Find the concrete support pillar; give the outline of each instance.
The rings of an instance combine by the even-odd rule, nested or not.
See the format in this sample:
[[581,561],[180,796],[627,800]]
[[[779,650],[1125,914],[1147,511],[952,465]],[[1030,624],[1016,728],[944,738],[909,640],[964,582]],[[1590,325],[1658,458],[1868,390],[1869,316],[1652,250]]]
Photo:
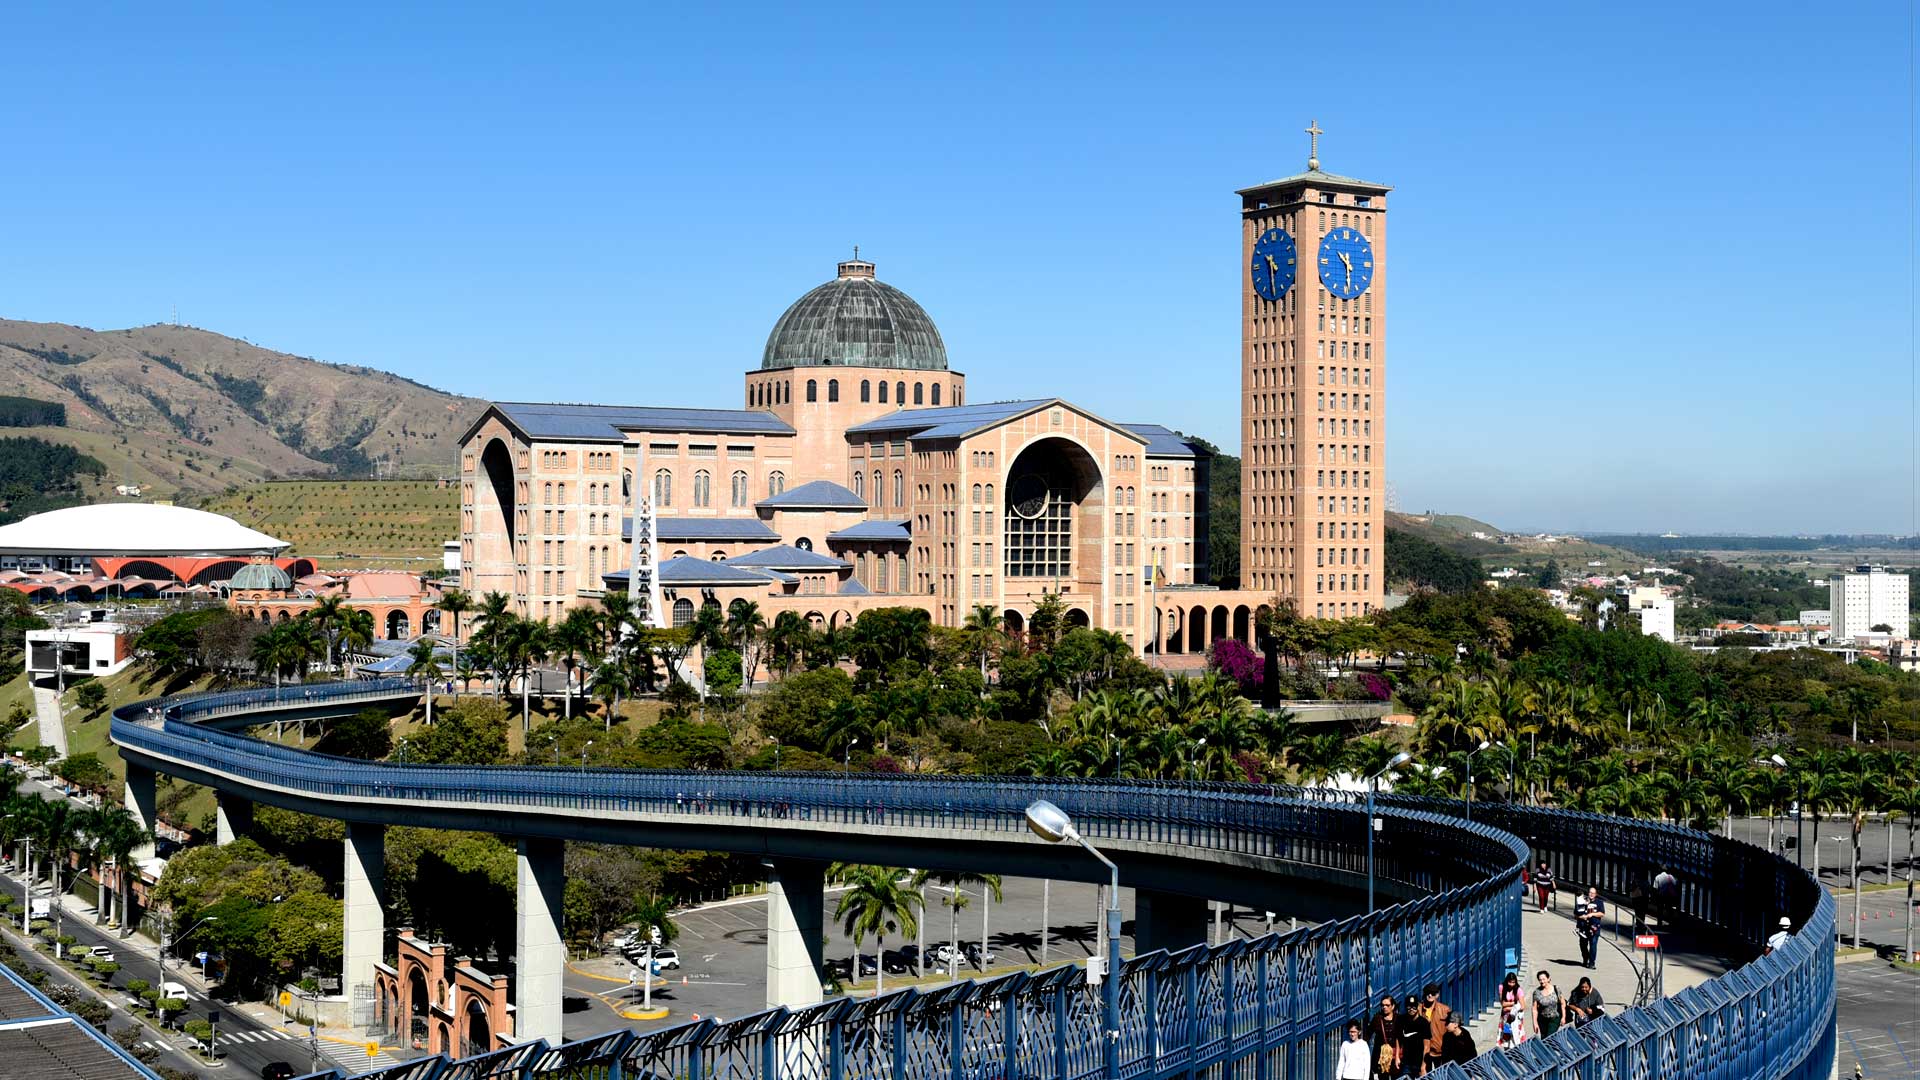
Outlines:
[[562,1040],[563,977],[566,954],[561,934],[564,884],[563,843],[557,840],[529,839],[518,841],[516,925],[516,1013],[514,1037],[521,1042],[543,1038],[556,1044]]
[[1201,898],[1139,889],[1135,894],[1135,946],[1136,956],[1157,950],[1176,952],[1197,944],[1207,944],[1209,937],[1209,918],[1208,901]]
[[821,974],[823,969],[824,863],[782,859],[771,860],[768,887],[768,937],[766,968],[766,1007],[782,1006],[797,1008],[823,1001]]
[[384,826],[347,823],[344,849],[343,916],[344,920],[342,990],[350,1006],[358,1000],[363,986],[368,994],[376,993],[375,965],[382,960],[384,948]]
[[225,845],[248,833],[252,826],[254,805],[252,801],[224,791],[216,790],[216,844]]
[[130,859],[136,862],[155,856],[155,846],[151,834],[158,824],[157,811],[156,773],[150,769],[128,762],[125,766],[125,807],[149,837],[130,852]]

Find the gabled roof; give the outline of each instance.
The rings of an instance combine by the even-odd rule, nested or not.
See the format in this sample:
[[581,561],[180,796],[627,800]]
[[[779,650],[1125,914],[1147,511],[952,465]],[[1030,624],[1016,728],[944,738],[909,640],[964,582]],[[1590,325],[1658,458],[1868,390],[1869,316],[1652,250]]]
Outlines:
[[[656,517],[656,539],[665,540],[763,542],[777,541],[780,535],[759,518],[712,518]],[[632,519],[628,517],[623,519],[622,535],[627,541],[632,539]]]
[[[658,566],[659,581],[664,586],[688,587],[703,586],[765,586],[787,578],[774,572],[743,567],[736,568],[725,562],[717,562],[690,556],[681,556],[666,560]],[[607,585],[625,589],[629,574],[626,569],[603,575],[603,580]]]
[[828,534],[827,539],[831,541],[908,541],[911,537],[909,521],[877,520],[864,521]]
[[1175,457],[1194,458],[1207,454],[1205,450],[1170,429],[1160,425],[1148,424],[1122,424],[1124,428],[1147,439],[1146,457]]
[[845,487],[827,480],[815,480],[771,496],[756,503],[757,507],[788,509],[865,509],[867,505],[864,500]]
[[579,404],[494,402],[460,439],[463,444],[488,417],[496,414],[528,440],[555,439],[574,441],[623,442],[623,430],[729,434],[792,434],[794,429],[767,411]]
[[852,596],[871,595],[870,591],[856,579],[850,577],[843,582],[838,590],[838,594]]
[[1135,434],[1059,398],[1048,398],[978,404],[939,408],[901,410],[849,428],[848,434],[899,433],[916,440],[957,439],[997,426],[1008,421],[1051,406],[1070,408],[1127,435]]
[[785,544],[756,551],[730,559],[727,565],[745,566],[782,571],[817,571],[846,569],[850,564],[831,556]]

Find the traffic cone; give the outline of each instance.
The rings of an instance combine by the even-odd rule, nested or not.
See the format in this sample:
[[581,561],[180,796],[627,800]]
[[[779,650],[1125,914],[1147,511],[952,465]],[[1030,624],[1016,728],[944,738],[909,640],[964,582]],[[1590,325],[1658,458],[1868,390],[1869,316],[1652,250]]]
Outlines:
[[687,977],[683,975],[682,981],[682,985],[684,986],[688,985],[688,981]]

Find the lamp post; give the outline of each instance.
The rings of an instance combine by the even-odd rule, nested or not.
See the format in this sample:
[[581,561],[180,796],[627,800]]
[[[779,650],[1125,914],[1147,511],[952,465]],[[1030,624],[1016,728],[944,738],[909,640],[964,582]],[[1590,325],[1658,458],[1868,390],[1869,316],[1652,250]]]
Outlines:
[[[1372,915],[1375,909],[1375,869],[1374,838],[1376,823],[1374,815],[1377,783],[1382,776],[1411,760],[1412,754],[1403,751],[1397,754],[1381,769],[1367,778],[1366,826],[1366,851],[1368,916]],[[1366,1000],[1372,1001],[1374,993],[1372,980],[1371,929],[1366,936]]]
[[1475,749],[1466,753],[1465,778],[1465,817],[1467,821],[1471,822],[1471,810],[1473,798],[1472,764],[1473,758],[1477,753],[1487,750],[1491,744],[1483,739]]
[[220,921],[214,916],[208,916],[201,919],[177,937],[171,937],[164,931],[156,957],[161,986],[161,997],[165,998],[165,958],[168,947],[176,947],[195,931],[207,923]]
[[[1768,847],[1770,852],[1778,853],[1775,849],[1774,833],[1777,803],[1777,795],[1778,789],[1774,788],[1769,784],[1768,816],[1769,838]],[[1770,763],[1784,770],[1788,764],[1780,754],[1776,753],[1767,758]],[[1891,860],[1888,867],[1891,874]]]
[[843,776],[850,773],[850,760],[852,751],[857,745],[860,739],[854,738],[848,742],[843,759]]
[[1030,831],[1050,843],[1068,840],[1076,842],[1108,868],[1110,876],[1106,914],[1106,954],[1104,958],[1103,990],[1106,1036],[1104,1060],[1106,1076],[1112,1080],[1119,1077],[1120,1029],[1118,973],[1120,957],[1121,912],[1118,893],[1119,885],[1117,865],[1078,833],[1067,814],[1049,800],[1037,800],[1028,807],[1025,816]]
[[585,742],[581,752],[581,763],[582,767],[586,766],[588,758],[588,753],[592,745],[594,745],[594,740],[590,739]]

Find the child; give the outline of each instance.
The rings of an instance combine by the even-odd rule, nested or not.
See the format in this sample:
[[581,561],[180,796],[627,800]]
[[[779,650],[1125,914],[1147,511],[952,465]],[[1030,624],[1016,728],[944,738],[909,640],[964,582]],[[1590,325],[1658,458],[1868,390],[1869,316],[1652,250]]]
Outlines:
[[1509,1009],[1502,1012],[1497,1045],[1501,1048],[1510,1048],[1516,1046],[1522,1039],[1521,1021],[1516,1011]]

